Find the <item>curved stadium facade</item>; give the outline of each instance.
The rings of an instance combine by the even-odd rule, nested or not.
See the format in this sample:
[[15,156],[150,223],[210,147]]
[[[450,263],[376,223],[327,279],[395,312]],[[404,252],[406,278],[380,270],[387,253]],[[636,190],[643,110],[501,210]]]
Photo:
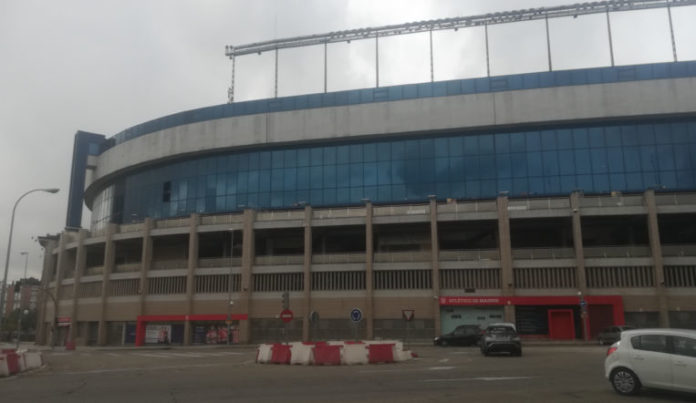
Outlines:
[[[546,72],[418,84],[241,102],[203,108],[159,118],[109,137],[83,132],[76,133],[67,231],[42,240],[46,249],[43,281],[55,299],[44,298],[40,312],[39,342],[51,337],[88,344],[155,343],[151,331],[165,327],[174,343],[205,343],[210,329],[233,325],[235,342],[277,340],[285,333],[289,339],[366,338],[429,338],[463,324],[512,321],[524,336],[558,339],[591,338],[609,324],[696,328],[696,61]],[[295,320],[285,326],[278,318],[286,291]],[[79,229],[82,202],[92,210],[91,229]],[[364,320],[354,324],[349,313],[358,307]],[[404,309],[416,312],[409,323],[402,316]]]

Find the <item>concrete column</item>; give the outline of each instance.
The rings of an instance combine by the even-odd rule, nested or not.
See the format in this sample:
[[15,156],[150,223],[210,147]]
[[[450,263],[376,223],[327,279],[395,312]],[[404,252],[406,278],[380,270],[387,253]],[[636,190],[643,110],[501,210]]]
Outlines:
[[439,297],[440,297],[440,282],[439,249],[438,223],[437,214],[437,202],[433,197],[430,201],[430,221],[431,243],[431,262],[432,278],[433,300],[433,309],[434,329],[435,335],[441,335],[441,323]]
[[582,195],[578,192],[573,192],[570,196],[570,204],[572,211],[572,227],[573,241],[576,264],[576,271],[575,275],[576,281],[576,286],[583,295],[587,295],[587,289],[586,272],[582,234],[580,207],[580,198]]
[[[186,306],[185,313],[187,317],[193,314],[193,299],[195,284],[195,271],[198,265],[199,245],[198,227],[200,222],[200,216],[194,213],[190,215],[189,226],[188,259],[187,269],[186,302]],[[190,345],[192,336],[191,322],[187,319],[184,323],[184,345]]]
[[[501,272],[501,286],[503,296],[514,296],[514,277],[512,263],[512,258],[508,204],[508,198],[505,196],[498,196],[497,201],[498,229],[499,241],[499,248]],[[515,314],[514,305],[506,304],[504,311],[504,319],[508,322],[515,322]]]
[[53,299],[46,294],[52,291],[49,290],[49,285],[51,281],[52,273],[52,269],[56,261],[56,256],[52,253],[58,245],[58,240],[47,238],[40,238],[44,251],[44,255],[41,282],[41,291],[38,298],[38,311],[36,329],[36,344],[43,345],[47,344],[46,323],[46,304],[53,303]]
[[78,234],[78,246],[77,248],[74,272],[73,299],[71,314],[71,319],[72,323],[70,328],[69,337],[70,341],[74,341],[77,334],[78,299],[81,277],[85,270],[86,264],[86,249],[84,242],[88,234],[87,230],[81,229]]
[[648,214],[647,219],[649,240],[651,249],[651,253],[653,261],[654,281],[658,300],[659,314],[659,321],[660,327],[669,327],[669,314],[665,286],[663,258],[661,248],[657,211],[654,190],[650,189],[644,193],[644,199]]
[[240,307],[240,311],[248,313],[248,320],[244,321],[240,321],[240,327],[239,331],[240,343],[249,343],[251,339],[251,335],[252,299],[253,284],[252,283],[252,270],[255,258],[255,246],[254,231],[255,211],[247,208],[244,212],[243,229],[242,252],[241,278]]
[[151,232],[154,225],[153,219],[148,217],[143,221],[143,236],[142,240],[141,263],[139,293],[139,316],[146,315],[146,298],[148,290],[148,273],[152,264],[153,248],[153,242]]
[[365,206],[365,219],[366,241],[366,249],[365,274],[366,294],[365,307],[366,335],[367,339],[374,339],[374,311],[373,307],[374,303],[374,285],[373,281],[374,277],[373,272],[374,250],[373,235],[373,207],[372,203],[368,201]]
[[312,206],[305,206],[304,229],[304,247],[303,276],[303,312],[304,310],[302,336],[303,341],[310,341],[310,323],[309,316],[312,310],[311,305],[311,264],[313,251],[312,238]]
[[117,224],[108,224],[106,231],[103,276],[101,299],[101,308],[98,326],[97,344],[102,346],[107,344],[106,315],[106,307],[108,299],[108,295],[110,275],[113,271],[115,263],[115,244],[113,237],[117,228]]

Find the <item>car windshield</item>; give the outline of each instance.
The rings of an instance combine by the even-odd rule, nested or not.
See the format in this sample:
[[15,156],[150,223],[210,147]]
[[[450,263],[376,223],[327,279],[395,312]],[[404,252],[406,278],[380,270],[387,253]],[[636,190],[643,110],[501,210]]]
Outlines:
[[503,326],[498,326],[494,327],[491,327],[487,329],[487,333],[492,334],[502,334],[515,333],[515,332],[512,328]]

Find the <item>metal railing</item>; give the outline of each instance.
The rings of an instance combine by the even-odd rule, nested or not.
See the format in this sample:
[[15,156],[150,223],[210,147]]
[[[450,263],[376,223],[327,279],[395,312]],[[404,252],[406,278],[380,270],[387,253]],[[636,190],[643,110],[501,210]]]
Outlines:
[[566,259],[575,257],[574,248],[517,248],[512,250],[512,255],[513,259],[525,259],[529,260],[550,259]]
[[486,260],[500,260],[499,249],[476,249],[474,250],[440,250],[439,255],[440,261],[463,261]]
[[584,258],[614,258],[637,257],[651,257],[651,252],[650,247],[646,246],[608,246],[604,247],[584,247]]
[[331,254],[314,254],[312,257],[312,264],[335,264],[358,263],[365,263],[366,259],[366,254],[363,252],[359,252],[355,253]]
[[304,255],[279,255],[275,256],[256,256],[254,264],[259,266],[268,265],[300,265],[304,264]]
[[430,261],[431,257],[431,253],[429,252],[380,252],[374,254],[374,262],[377,263],[410,262],[425,262]]

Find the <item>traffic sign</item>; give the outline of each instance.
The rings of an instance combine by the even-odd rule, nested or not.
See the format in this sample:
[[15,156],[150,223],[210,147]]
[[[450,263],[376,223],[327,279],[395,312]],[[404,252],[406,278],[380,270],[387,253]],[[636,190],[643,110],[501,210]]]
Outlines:
[[315,323],[319,320],[319,316],[318,312],[314,311],[312,311],[309,316],[309,320],[311,323]]
[[354,308],[350,313],[350,319],[354,322],[360,322],[362,319],[362,313],[360,309],[356,308]]
[[294,317],[292,310],[286,309],[280,312],[280,318],[284,323],[288,323],[292,321]]
[[414,314],[415,310],[410,309],[408,310],[402,310],[402,315],[405,321],[412,321],[414,317]]

